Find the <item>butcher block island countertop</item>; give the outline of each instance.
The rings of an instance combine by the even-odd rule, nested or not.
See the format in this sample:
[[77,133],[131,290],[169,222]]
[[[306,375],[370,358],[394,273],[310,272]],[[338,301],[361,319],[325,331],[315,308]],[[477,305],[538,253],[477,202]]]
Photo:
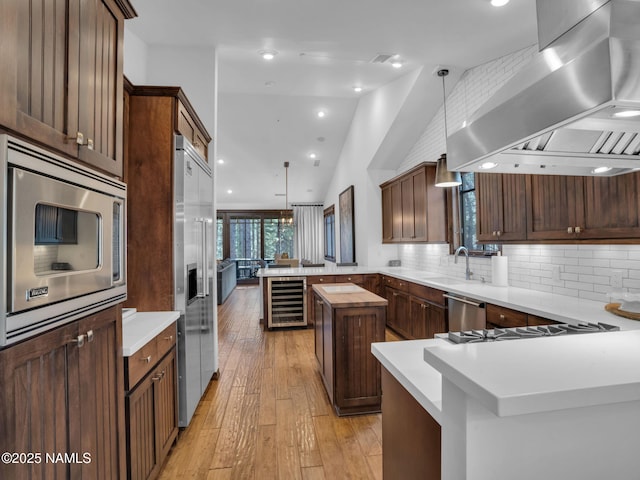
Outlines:
[[312,285],[317,294],[334,308],[351,307],[366,307],[387,306],[387,300],[363,288],[351,283],[337,283],[331,284]]

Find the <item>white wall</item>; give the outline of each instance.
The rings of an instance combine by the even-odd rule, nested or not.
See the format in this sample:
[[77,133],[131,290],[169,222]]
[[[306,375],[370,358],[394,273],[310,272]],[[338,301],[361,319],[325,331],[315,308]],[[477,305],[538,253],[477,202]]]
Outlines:
[[125,75],[131,83],[135,85],[140,84],[147,84],[147,69],[148,47],[141,39],[125,27],[124,38],[124,61],[123,66]]
[[356,248],[356,260],[359,265],[379,266],[386,264],[389,259],[398,257],[397,246],[383,246],[381,242],[382,235],[380,183],[395,175],[395,171],[369,170],[369,166],[420,73],[420,68],[362,97],[359,102],[332,179],[324,201],[325,207],[336,204],[336,250],[337,260],[341,262],[339,248],[340,242],[338,197],[340,193],[350,186],[354,185],[354,205]]

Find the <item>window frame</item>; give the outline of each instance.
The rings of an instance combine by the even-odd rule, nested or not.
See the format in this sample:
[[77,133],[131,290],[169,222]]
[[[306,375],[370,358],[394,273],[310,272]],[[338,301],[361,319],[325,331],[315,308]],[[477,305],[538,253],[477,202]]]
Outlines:
[[[502,251],[502,244],[475,243],[483,248],[470,248],[464,242],[464,237],[463,233],[465,228],[463,211],[463,195],[473,194],[475,197],[476,185],[476,181],[475,172],[462,172],[461,175],[474,175],[473,189],[462,190],[462,185],[448,189],[447,195],[448,217],[448,233],[450,249],[452,255],[458,247],[465,246],[468,250],[470,256],[485,257],[493,256]],[[477,209],[476,211],[476,220],[477,218]]]

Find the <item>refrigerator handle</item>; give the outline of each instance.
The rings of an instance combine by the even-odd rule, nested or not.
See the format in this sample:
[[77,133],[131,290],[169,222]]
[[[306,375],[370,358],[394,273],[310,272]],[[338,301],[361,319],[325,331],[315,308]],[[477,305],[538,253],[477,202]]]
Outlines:
[[201,246],[200,252],[201,256],[200,260],[201,270],[201,276],[202,286],[197,293],[197,298],[203,298],[208,295],[207,276],[206,251],[206,218],[196,218],[195,222],[201,226],[200,238]]
[[209,250],[207,228],[208,230],[208,224],[212,223],[212,219],[206,217],[203,221],[203,280],[204,284],[203,288],[205,296],[209,296],[211,292],[210,293],[209,278]]

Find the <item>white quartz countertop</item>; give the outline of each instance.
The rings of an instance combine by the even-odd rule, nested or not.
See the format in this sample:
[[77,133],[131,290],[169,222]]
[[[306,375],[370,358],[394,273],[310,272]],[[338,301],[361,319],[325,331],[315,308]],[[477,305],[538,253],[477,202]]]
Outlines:
[[442,408],[442,376],[438,371],[423,361],[424,348],[436,345],[444,341],[437,339],[403,341],[372,343],[371,348],[372,353],[391,374],[439,424],[441,424]]
[[127,357],[134,354],[147,343],[171,324],[176,322],[180,316],[180,312],[176,311],[158,311],[156,312],[136,312],[125,316],[123,311],[123,355]]
[[584,334],[472,344],[451,344],[443,340],[435,344],[426,345],[424,349],[424,360],[454,384],[479,401],[489,410],[499,417],[640,400],[640,330]]
[[605,303],[579,298],[508,286],[504,287],[473,280],[469,281],[455,277],[449,277],[429,272],[401,267],[322,267],[274,269],[259,269],[258,277],[326,275],[380,273],[408,281],[440,289],[447,292],[471,297],[482,302],[486,302],[565,323],[588,322],[602,322],[618,326],[622,329],[640,329],[640,322],[619,317],[604,310]]

